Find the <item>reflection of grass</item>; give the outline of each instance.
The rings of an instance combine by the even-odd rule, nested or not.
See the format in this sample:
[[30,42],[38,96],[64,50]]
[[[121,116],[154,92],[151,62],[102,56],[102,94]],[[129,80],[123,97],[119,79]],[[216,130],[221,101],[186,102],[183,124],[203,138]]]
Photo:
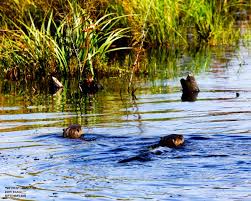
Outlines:
[[196,74],[208,68],[212,59],[212,50],[208,47],[206,47],[197,52],[186,51],[182,52],[177,51],[172,52],[165,49],[161,49],[151,50],[141,62],[144,68],[149,72],[149,76],[154,80],[158,79],[162,80],[163,79],[173,79],[187,73],[192,72]]
[[[64,82],[64,90],[60,93],[53,95],[48,94],[48,91],[45,84],[34,93],[31,93],[31,89],[36,85],[33,81],[31,85],[15,85],[20,82],[1,82],[0,91],[1,94],[0,107],[4,108],[14,106],[13,110],[10,108],[5,110],[1,110],[1,115],[5,115],[14,114],[13,118],[19,114],[27,114],[34,113],[34,119],[31,119],[32,124],[25,126],[26,129],[48,126],[64,126],[70,123],[80,123],[83,125],[89,126],[97,124],[116,120],[120,116],[125,113],[119,111],[123,108],[123,104],[119,98],[119,91],[103,91],[97,94],[87,96],[80,93],[78,87],[78,80],[72,80],[69,82]],[[48,112],[48,119],[36,119],[36,115],[41,114],[46,115]],[[23,116],[21,122],[18,120],[20,124],[27,122],[26,116]],[[117,82],[117,86],[124,87],[122,83]],[[116,104],[110,105],[112,101],[116,101]],[[37,120],[41,123],[36,124]],[[13,123],[16,123],[15,119]]]
[[[12,82],[2,82],[0,86],[1,99],[0,102],[0,107],[5,107],[18,106],[17,110],[2,110],[0,114],[45,113],[63,112],[64,114],[56,120],[61,121],[57,124],[63,126],[69,123],[81,123],[84,125],[95,125],[99,123],[121,121],[121,117],[127,114],[127,108],[133,107],[133,103],[131,95],[127,91],[129,83],[129,79],[121,78],[102,79],[101,81],[105,89],[94,95],[88,96],[81,94],[78,88],[78,80],[68,80],[62,81],[64,85],[63,91],[54,95],[49,95],[46,82],[41,85],[41,82],[31,82],[25,83],[24,81]],[[227,57],[223,54],[223,49],[206,47],[197,52],[191,53],[190,51],[186,52],[170,52],[157,50],[146,53],[146,57],[142,59],[142,64],[150,73],[146,79],[144,75],[133,78],[136,89],[136,96],[144,94],[179,93],[181,88],[178,80],[189,72],[193,72],[195,75],[206,70],[216,63],[224,63],[228,61],[223,58],[229,59],[232,53],[234,53],[235,49],[229,49]]]

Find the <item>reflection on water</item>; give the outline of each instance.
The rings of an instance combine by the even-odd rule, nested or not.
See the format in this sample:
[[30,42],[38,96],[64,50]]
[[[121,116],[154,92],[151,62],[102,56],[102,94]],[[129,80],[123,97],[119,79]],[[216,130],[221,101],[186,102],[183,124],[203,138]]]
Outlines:
[[[230,50],[213,51],[207,54],[183,55],[169,64],[162,54],[159,65],[156,58],[145,62],[152,65],[150,69],[152,77],[143,79],[135,78],[136,94],[137,99],[133,99],[127,92],[126,80],[112,78],[101,80],[106,89],[96,94],[89,96],[81,96],[78,91],[77,83],[73,81],[65,81],[65,87],[63,91],[54,95],[48,95],[46,89],[39,89],[37,85],[28,86],[23,83],[18,85],[2,82],[1,87],[0,110],[0,158],[1,164],[0,175],[1,197],[6,196],[6,188],[15,187],[23,192],[17,195],[26,195],[27,200],[89,200],[93,199],[106,200],[126,199],[131,200],[142,200],[146,199],[159,200],[212,200],[250,200],[251,177],[249,173],[251,161],[250,153],[251,149],[250,105],[251,93],[250,81],[251,69],[250,49],[241,47],[239,51]],[[186,140],[185,146],[179,149],[161,148],[162,155],[151,154],[147,162],[136,161],[121,164],[117,161],[139,154],[166,134],[183,134]],[[182,101],[179,79],[184,76],[190,71],[195,72],[201,91],[193,102]],[[61,137],[63,128],[71,123],[80,123],[86,132],[83,139],[66,139]],[[153,72],[156,65],[160,66],[160,72]],[[236,97],[237,91],[241,96]]]

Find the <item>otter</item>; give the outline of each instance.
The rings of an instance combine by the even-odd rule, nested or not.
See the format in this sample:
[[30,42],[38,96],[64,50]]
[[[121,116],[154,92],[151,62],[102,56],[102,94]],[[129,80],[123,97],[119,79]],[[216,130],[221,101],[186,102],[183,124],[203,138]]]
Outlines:
[[184,102],[195,102],[197,100],[198,94],[200,92],[195,92],[191,93],[182,93],[181,100]]
[[154,144],[156,145],[151,145],[149,148],[153,149],[159,147],[163,147],[176,148],[182,146],[184,143],[184,139],[183,135],[174,134],[170,134],[172,135],[169,135],[162,137],[161,138],[159,142],[160,143]]
[[183,93],[181,98],[183,102],[184,101],[188,101],[193,102],[191,101],[196,101],[198,94],[200,91],[200,90],[194,76],[192,74],[188,74],[187,78],[186,79],[182,78],[180,81],[182,88]]
[[82,93],[93,94],[103,89],[103,86],[96,81],[92,76],[88,76],[88,77],[81,81],[80,80],[79,87],[79,88]]
[[63,129],[63,137],[68,138],[77,139],[75,138],[80,138],[81,136],[82,134],[83,136],[83,131],[80,125],[78,124],[71,124],[73,125],[69,125],[66,129]]
[[170,134],[172,135],[169,135],[162,137],[158,143],[147,147],[147,151],[132,157],[125,159],[119,161],[118,163],[124,163],[134,161],[146,161],[150,160],[150,157],[152,153],[156,155],[162,154],[159,152],[149,152],[153,149],[160,147],[178,148],[184,145],[185,140],[184,139],[183,135],[174,134]]
[[[180,81],[182,88],[182,93],[183,91],[181,98],[182,101],[187,101],[192,102],[197,100],[198,92],[199,94],[200,90],[194,76],[192,74],[188,74],[187,78],[186,79],[182,78]],[[241,95],[240,94],[239,92],[236,92],[234,98],[218,98],[218,100],[228,100],[232,99],[237,98]]]
[[200,92],[200,90],[198,86],[194,76],[192,74],[188,74],[188,75],[186,79],[186,81],[183,77],[180,81],[181,85],[182,85],[182,89],[183,93],[188,94],[192,93],[196,93]]

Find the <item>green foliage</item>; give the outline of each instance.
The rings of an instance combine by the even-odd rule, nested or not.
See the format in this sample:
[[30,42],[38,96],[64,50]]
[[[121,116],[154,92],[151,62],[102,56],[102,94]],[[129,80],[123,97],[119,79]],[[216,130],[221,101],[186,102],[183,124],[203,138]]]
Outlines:
[[107,53],[124,49],[129,49],[126,47],[120,47],[112,48],[111,45],[118,40],[127,37],[128,28],[116,28],[115,25],[123,16],[118,17],[114,14],[108,14],[96,20],[91,19],[84,9],[74,0],[73,2],[68,1],[69,9],[62,20],[57,23],[54,19],[53,11],[49,11],[44,17],[40,26],[36,24],[34,19],[29,12],[29,23],[20,20],[14,21],[10,19],[11,23],[15,28],[15,30],[10,31],[10,34],[6,34],[1,40],[2,50],[7,50],[7,52],[2,51],[0,55],[4,55],[1,61],[8,61],[9,66],[15,65],[24,66],[30,70],[37,72],[40,68],[50,73],[52,73],[58,70],[65,75],[73,75],[77,73],[81,75],[87,71],[94,75],[94,68],[93,63],[97,59],[101,60],[105,62]]
[[126,49],[130,46],[138,48],[140,45],[144,47],[161,47],[176,50],[196,49],[203,45],[210,45],[231,44],[238,41],[240,37],[240,32],[236,25],[237,14],[240,10],[247,9],[250,5],[248,1],[236,0],[227,1],[223,0],[158,0],[154,1],[150,0],[69,0],[65,1],[61,0],[22,0],[2,0],[0,4],[0,55],[0,69],[17,66],[35,77],[37,72],[46,74],[60,73],[64,75],[74,75],[93,74],[97,71],[127,71],[126,66],[118,70],[118,64],[110,67],[108,63],[111,52]]
[[193,38],[193,42],[198,43],[204,42],[212,45],[219,44],[225,44],[238,39],[240,35],[239,31],[235,26],[234,12],[243,4],[240,0],[226,1],[220,1],[216,0],[210,1],[190,0],[186,1],[182,0],[158,0],[154,1],[150,0],[117,0],[116,2],[123,6],[125,14],[134,14],[133,17],[129,18],[128,22],[132,28],[134,36],[134,40],[138,43],[143,30],[144,28],[147,32],[145,43],[151,46],[159,46],[159,45],[171,47],[188,47],[190,44],[189,38]]

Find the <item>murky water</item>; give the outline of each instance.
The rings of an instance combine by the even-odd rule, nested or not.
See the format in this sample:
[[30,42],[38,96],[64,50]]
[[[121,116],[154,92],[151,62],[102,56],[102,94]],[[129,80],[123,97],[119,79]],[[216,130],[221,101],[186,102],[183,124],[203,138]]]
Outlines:
[[[15,196],[19,198],[30,200],[143,200],[251,200],[251,155],[251,103],[251,49],[241,46],[240,50],[228,52],[224,49],[220,55],[213,53],[208,68],[188,69],[184,67],[194,58],[186,56],[180,59],[180,64],[173,77],[168,75],[164,78],[151,78],[137,81],[136,100],[132,99],[125,89],[123,80],[112,78],[102,81],[106,89],[93,96],[81,97],[69,89],[52,96],[41,92],[22,90],[14,84],[10,85],[2,83],[0,103],[0,159],[1,163],[0,174],[1,197]],[[118,161],[139,154],[148,146],[158,141],[160,137],[169,134],[183,134],[187,143],[180,149],[161,148],[162,154],[156,155],[152,154],[148,161],[134,161],[127,163],[118,163]],[[179,79],[191,70],[197,72],[196,76],[201,90],[195,102],[182,102]],[[78,123],[82,125],[85,131],[84,139],[65,139],[61,137],[63,128],[71,123]],[[162,62],[163,69],[169,64]],[[207,62],[202,59],[202,66]],[[236,98],[236,91],[241,95]]]

